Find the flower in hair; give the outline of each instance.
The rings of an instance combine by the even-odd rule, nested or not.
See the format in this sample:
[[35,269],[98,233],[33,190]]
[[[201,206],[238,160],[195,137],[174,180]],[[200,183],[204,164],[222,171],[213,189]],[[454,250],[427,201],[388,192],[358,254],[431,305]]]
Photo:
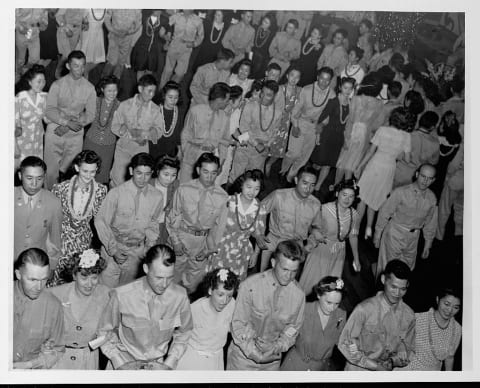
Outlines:
[[223,268],[222,270],[221,268],[217,274],[217,275],[220,279],[223,282],[227,281],[228,277],[229,270]]
[[344,284],[343,280],[339,278],[340,279],[337,279],[335,283],[336,283],[336,289],[340,290],[344,288]]
[[90,268],[96,265],[97,261],[98,261],[99,257],[98,253],[94,252],[96,251],[92,249],[86,249],[80,256],[79,268]]

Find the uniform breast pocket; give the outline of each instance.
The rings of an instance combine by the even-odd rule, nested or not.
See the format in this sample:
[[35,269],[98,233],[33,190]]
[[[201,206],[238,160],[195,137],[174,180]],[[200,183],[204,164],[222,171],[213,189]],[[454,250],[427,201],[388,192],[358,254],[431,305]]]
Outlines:
[[134,212],[133,209],[130,209],[126,207],[122,207],[120,205],[115,217],[115,223],[116,225],[125,227],[129,226],[132,221],[134,216]]
[[173,331],[177,326],[178,328],[181,324],[181,320],[179,315],[177,315],[173,317],[165,317],[159,320],[158,322],[159,330],[162,331]]

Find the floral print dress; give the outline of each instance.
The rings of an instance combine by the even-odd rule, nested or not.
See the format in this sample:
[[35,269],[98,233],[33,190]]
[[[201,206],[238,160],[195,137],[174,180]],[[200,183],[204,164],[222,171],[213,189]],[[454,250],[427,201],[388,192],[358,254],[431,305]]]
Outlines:
[[250,259],[254,253],[253,247],[249,239],[253,233],[259,234],[263,234],[265,229],[266,212],[264,208],[260,206],[258,200],[254,199],[248,209],[244,209],[241,202],[239,193],[229,197],[226,208],[221,214],[219,223],[215,231],[218,243],[218,251],[210,256],[206,270],[208,272],[217,268],[227,268],[239,276],[240,280],[244,280],[247,277],[248,265]]

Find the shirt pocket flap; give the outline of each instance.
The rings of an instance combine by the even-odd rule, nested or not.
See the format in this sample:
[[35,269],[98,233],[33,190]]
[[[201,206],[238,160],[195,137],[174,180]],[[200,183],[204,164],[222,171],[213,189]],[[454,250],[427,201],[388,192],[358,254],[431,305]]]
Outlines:
[[181,320],[180,315],[176,315],[175,317],[165,317],[161,319],[158,322],[160,331],[161,330],[172,330],[176,328],[177,327],[181,326]]

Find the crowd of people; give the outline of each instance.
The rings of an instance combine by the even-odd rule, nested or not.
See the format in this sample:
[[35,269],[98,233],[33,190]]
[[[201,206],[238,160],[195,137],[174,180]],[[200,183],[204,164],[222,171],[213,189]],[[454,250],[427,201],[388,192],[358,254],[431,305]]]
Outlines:
[[[354,370],[452,370],[463,330],[457,320],[463,294],[458,284],[442,283],[429,311],[414,311],[403,299],[410,285],[418,257],[428,260],[434,240],[443,241],[452,212],[455,236],[463,235],[464,83],[460,70],[449,84],[446,97],[440,95],[438,86],[417,68],[404,45],[386,47],[370,19],[362,19],[348,31],[334,24],[319,24],[314,12],[292,12],[108,9],[16,9],[16,55],[15,140],[14,286],[13,369],[284,370],[291,371]],[[344,277],[348,266],[352,277],[368,272],[377,291],[348,310],[343,303],[349,280]],[[360,258],[361,244],[379,249],[371,263]]]

